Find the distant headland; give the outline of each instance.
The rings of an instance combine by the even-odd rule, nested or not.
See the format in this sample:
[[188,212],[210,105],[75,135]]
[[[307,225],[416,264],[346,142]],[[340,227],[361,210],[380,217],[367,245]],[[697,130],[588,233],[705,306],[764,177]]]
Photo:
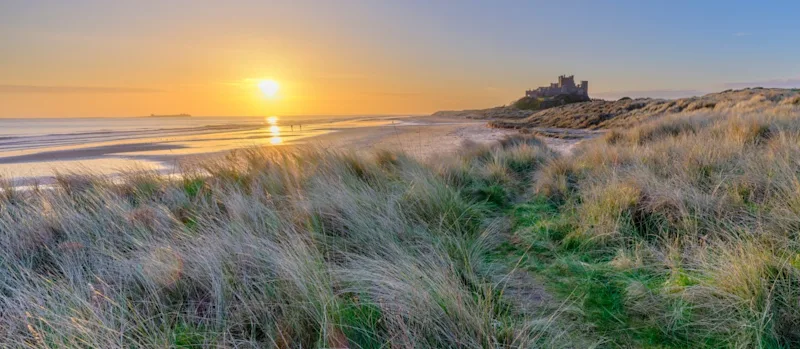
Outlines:
[[575,103],[587,102],[591,101],[588,90],[589,86],[589,82],[585,80],[578,84],[575,83],[574,75],[561,75],[556,82],[550,84],[549,86],[539,87],[535,89],[526,90],[524,96],[516,100],[509,105],[485,109],[475,110],[449,111],[439,111],[433,114],[435,116],[457,116],[470,118],[483,119],[511,118],[515,119],[529,116],[534,112]]
[[162,115],[156,114],[150,114],[149,116],[145,116],[145,117],[156,118],[167,118],[186,117],[191,117],[191,115],[189,114],[182,113],[180,114],[166,114]]
[[574,75],[560,75],[557,81],[547,86],[526,90],[524,96],[506,105],[491,108],[435,112],[431,116],[444,117],[458,117],[489,120],[489,126],[498,128],[519,129],[547,128],[582,129],[603,129],[633,125],[650,118],[671,114],[701,111],[760,110],[773,112],[778,109],[788,114],[800,105],[800,89],[765,88],[757,87],[738,90],[730,90],[698,96],[675,99],[623,97],[617,100],[593,99],[589,97],[589,82],[585,80],[576,85]]

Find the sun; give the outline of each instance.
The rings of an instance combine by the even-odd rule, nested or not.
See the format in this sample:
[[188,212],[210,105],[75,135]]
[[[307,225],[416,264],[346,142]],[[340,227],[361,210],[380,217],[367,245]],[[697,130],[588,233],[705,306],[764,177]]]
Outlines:
[[279,90],[279,85],[276,81],[272,80],[261,80],[258,82],[258,86],[262,93],[265,97],[272,98],[276,96]]

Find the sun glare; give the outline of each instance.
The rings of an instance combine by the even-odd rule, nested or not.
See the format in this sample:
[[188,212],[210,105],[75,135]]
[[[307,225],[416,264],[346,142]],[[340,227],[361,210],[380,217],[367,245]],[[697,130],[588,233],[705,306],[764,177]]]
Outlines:
[[262,93],[265,97],[272,98],[276,96],[279,90],[279,85],[276,81],[272,80],[262,80],[258,82],[258,86]]

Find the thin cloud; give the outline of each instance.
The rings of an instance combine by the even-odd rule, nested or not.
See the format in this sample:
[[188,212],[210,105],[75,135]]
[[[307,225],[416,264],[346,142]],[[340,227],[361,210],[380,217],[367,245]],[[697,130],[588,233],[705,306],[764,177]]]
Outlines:
[[620,91],[612,91],[596,93],[590,93],[590,96],[594,98],[613,99],[618,99],[623,97],[638,98],[664,98],[669,99],[682,98],[702,95],[708,93],[703,91],[690,89],[677,90],[667,89],[662,89],[660,90],[642,90]]
[[64,94],[87,93],[113,94],[134,93],[154,93],[163,92],[163,90],[148,88],[109,87],[83,86],[51,86],[29,85],[0,85],[0,93],[11,94]]
[[743,37],[750,36],[753,34],[749,32],[738,32],[733,34],[733,35],[737,37]]
[[800,87],[800,78],[791,78],[787,79],[777,79],[757,81],[745,82],[726,83],[724,87],[729,88],[738,89],[750,87],[761,87],[784,88],[795,88]]
[[423,93],[419,92],[396,92],[386,91],[382,92],[380,91],[377,91],[373,92],[367,92],[363,94],[368,96],[383,97],[414,97],[423,95]]

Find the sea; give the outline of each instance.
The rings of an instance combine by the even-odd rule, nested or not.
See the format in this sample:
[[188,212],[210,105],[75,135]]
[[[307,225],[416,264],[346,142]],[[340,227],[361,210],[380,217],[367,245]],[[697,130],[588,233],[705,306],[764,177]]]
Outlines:
[[277,147],[300,144],[314,137],[348,128],[385,125],[403,117],[382,115],[346,116],[314,115],[310,116],[223,117],[131,117],[99,118],[38,118],[0,119],[0,179],[15,183],[46,182],[57,174],[80,173],[88,172],[97,175],[113,175],[132,170],[154,170],[165,172],[173,171],[180,161],[189,157],[196,158],[207,155],[224,153],[234,149],[258,147]]

